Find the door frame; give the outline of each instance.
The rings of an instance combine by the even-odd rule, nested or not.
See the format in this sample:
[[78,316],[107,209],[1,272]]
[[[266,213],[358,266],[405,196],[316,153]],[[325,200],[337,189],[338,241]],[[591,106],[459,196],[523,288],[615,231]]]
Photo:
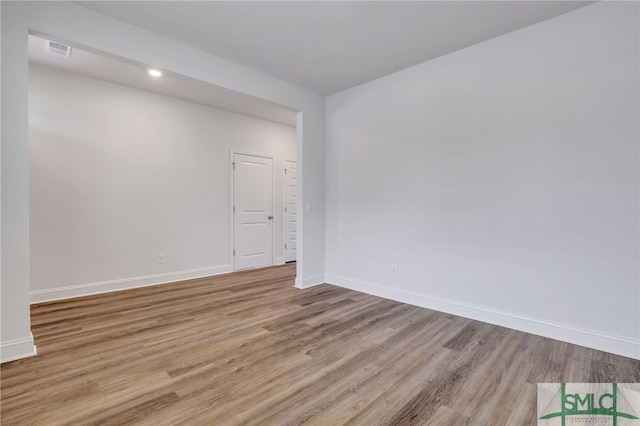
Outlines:
[[235,185],[234,164],[235,154],[266,158],[272,160],[272,192],[271,197],[272,201],[273,216],[271,234],[272,232],[272,255],[271,266],[275,266],[275,247],[276,237],[275,239],[276,221],[280,219],[276,213],[276,199],[275,195],[276,183],[276,158],[274,155],[249,151],[241,151],[230,149],[229,174],[230,189],[229,196],[229,226],[230,234],[229,249],[230,263],[232,271],[236,272],[236,259],[234,254],[235,240],[235,220],[234,205]]

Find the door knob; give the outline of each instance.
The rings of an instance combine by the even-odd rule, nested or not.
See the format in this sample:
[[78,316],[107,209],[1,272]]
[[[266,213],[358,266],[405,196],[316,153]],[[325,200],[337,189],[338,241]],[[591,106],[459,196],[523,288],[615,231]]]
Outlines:
[[269,221],[270,220],[273,219],[273,216],[269,215],[271,216],[268,216]]

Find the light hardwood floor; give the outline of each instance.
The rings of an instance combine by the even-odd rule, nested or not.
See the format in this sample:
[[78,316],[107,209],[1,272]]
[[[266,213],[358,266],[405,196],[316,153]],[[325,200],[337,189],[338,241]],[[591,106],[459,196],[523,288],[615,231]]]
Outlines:
[[281,425],[298,424],[321,425],[536,425],[536,383],[543,382],[640,382],[639,361],[326,285],[300,290],[292,288],[295,266],[285,266],[36,305],[32,309],[32,328],[40,355],[1,365],[1,425],[103,424],[188,425]]

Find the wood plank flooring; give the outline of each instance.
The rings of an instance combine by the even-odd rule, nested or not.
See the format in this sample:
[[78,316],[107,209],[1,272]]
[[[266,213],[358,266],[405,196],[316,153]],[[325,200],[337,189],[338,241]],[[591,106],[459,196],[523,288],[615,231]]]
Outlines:
[[32,326],[39,356],[1,365],[1,425],[301,425],[536,425],[536,384],[538,382],[640,382],[639,361],[326,285],[300,290],[293,288],[295,265],[285,266],[36,305],[32,306]]

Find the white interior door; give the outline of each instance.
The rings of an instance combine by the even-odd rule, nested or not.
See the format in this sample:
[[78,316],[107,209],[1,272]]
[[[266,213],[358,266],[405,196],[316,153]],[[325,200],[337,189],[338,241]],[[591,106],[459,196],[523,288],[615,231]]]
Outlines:
[[284,238],[285,248],[285,262],[296,261],[296,243],[297,221],[297,165],[295,161],[286,160],[285,163],[285,204]]
[[234,154],[233,166],[234,170],[234,265],[235,270],[268,266],[273,265],[273,159],[264,157],[240,154]]

